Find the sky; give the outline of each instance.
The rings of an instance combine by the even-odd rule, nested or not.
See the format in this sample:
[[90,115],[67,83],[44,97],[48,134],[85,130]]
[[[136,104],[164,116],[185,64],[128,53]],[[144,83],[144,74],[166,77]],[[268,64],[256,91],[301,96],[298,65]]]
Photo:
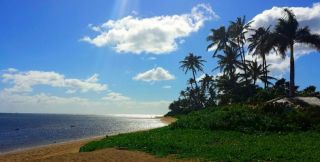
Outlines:
[[[205,67],[205,72],[212,75],[217,75],[220,71],[212,71],[216,66],[216,61],[212,56],[212,51],[205,50],[208,44],[206,38],[210,33],[210,29],[225,25],[240,16],[246,16],[247,21],[253,21],[252,27],[271,26],[275,24],[277,19],[283,16],[282,9],[288,7],[293,10],[301,26],[309,26],[312,33],[320,34],[320,3],[312,0],[270,0],[266,1],[248,0],[239,1],[225,0],[114,0],[92,0],[88,1],[68,0],[32,0],[28,1],[8,0],[0,0],[0,112],[21,113],[61,113],[84,114],[165,114],[168,110],[168,104],[178,97],[180,90],[184,89],[190,74],[185,74],[179,67],[179,62],[190,52],[201,56],[206,60]],[[297,44],[295,48],[296,62],[296,84],[303,88],[309,85],[320,87],[320,54],[307,46]],[[288,78],[289,58],[283,59],[273,53],[267,58],[271,72],[274,76]],[[197,77],[202,77],[200,72]]]

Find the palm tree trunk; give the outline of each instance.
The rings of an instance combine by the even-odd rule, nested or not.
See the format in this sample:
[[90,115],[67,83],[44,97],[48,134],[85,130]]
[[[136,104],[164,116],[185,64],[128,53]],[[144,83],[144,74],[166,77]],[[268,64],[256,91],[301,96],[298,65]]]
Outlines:
[[[196,89],[195,87],[196,90],[195,93],[196,96],[194,98],[195,102],[197,105],[201,104],[199,98],[200,95],[198,89],[199,91],[198,86],[195,75],[195,71],[192,71],[193,76],[195,84]],[[200,108],[202,108],[201,106]]]
[[245,54],[243,44],[241,44],[242,54],[243,52],[243,57],[244,63],[246,61],[245,56]]
[[195,73],[196,72],[192,71],[195,84],[197,90],[198,87],[195,75]]
[[265,90],[268,86],[267,71],[266,60],[265,55],[262,55],[262,60],[263,58],[262,62],[263,60],[263,67],[265,79],[264,86]]
[[191,89],[194,89],[193,84],[191,82],[190,85]]
[[245,80],[247,83],[248,77],[247,76],[247,72],[245,60],[245,55],[243,46],[240,42],[239,38],[237,38],[237,41],[240,53],[241,59],[242,62],[244,67]]
[[294,49],[293,45],[295,44],[291,43],[290,48],[290,86],[289,97],[294,97],[295,93],[295,71],[294,56],[294,51],[293,47]]
[[266,83],[266,87],[264,88],[268,88],[269,87],[268,78],[268,73],[266,60],[265,58],[265,71]]

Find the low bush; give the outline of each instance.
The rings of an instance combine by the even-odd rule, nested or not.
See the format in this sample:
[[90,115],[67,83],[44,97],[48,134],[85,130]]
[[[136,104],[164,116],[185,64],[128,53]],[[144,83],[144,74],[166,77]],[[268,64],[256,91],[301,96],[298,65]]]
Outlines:
[[320,118],[320,108],[310,108],[302,110],[292,108],[288,105],[284,104],[266,104],[253,107],[245,105],[231,105],[220,107],[210,108],[203,110],[191,113],[186,116],[182,116],[176,123],[172,124],[171,128],[207,129],[212,130],[233,130],[245,132],[280,132],[295,131],[316,130],[319,128]]

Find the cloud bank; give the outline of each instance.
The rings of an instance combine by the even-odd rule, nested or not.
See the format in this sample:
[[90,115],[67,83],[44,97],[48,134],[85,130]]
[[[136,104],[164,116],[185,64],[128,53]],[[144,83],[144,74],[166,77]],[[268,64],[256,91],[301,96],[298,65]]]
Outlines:
[[103,91],[107,89],[107,85],[105,84],[98,83],[98,74],[95,74],[88,78],[83,80],[71,78],[67,78],[63,75],[55,72],[35,71],[30,71],[22,72],[12,68],[9,68],[6,72],[2,74],[2,82],[12,84],[13,86],[4,90],[13,93],[32,92],[34,86],[43,85],[58,88],[62,88],[67,89],[66,92],[69,93],[73,93],[78,91],[83,92],[93,91],[96,92]]
[[[170,101],[161,100],[155,101],[138,101],[119,93],[108,90],[106,84],[99,83],[98,74],[95,74],[85,79],[68,78],[61,74],[56,72],[38,71],[22,71],[12,68],[0,71],[2,72],[1,78],[5,88],[0,90],[0,112],[8,112],[13,113],[17,112],[24,113],[56,113],[89,114],[116,114],[120,113],[123,114],[127,113],[156,114],[163,114],[167,112]],[[42,92],[37,89],[37,86],[47,86],[53,88],[58,88],[65,89],[68,95],[64,96],[64,97]],[[92,98],[83,97],[82,93],[91,91],[92,92],[101,92],[99,93],[95,93],[96,97]]]

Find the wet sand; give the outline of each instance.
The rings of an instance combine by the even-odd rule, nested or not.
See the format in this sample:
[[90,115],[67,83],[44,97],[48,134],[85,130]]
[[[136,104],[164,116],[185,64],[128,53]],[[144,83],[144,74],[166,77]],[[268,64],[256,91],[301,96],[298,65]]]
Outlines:
[[[176,159],[166,158],[157,158],[153,156],[143,152],[136,151],[120,150],[113,148],[104,149],[91,152],[79,153],[79,148],[90,141],[102,139],[105,136],[98,136],[100,137],[95,137],[74,141],[67,142],[48,145],[34,148],[17,151],[4,154],[0,155],[0,161],[3,162],[65,162],[87,162],[91,161],[95,162],[116,161],[127,161],[131,162],[136,161],[142,162],[159,161],[177,161]],[[171,117],[162,117],[160,120],[166,124],[169,124],[176,121],[176,119]]]

